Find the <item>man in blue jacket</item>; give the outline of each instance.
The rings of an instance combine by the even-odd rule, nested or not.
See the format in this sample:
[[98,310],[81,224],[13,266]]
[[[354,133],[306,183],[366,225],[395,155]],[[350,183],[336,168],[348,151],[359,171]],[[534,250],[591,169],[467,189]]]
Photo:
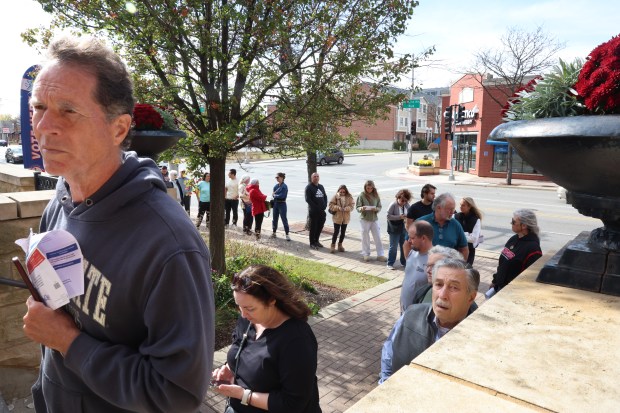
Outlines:
[[42,346],[42,358],[39,377],[32,389],[35,411],[49,413],[84,412],[198,412],[208,386],[212,367],[214,343],[214,301],[211,280],[209,251],[184,210],[167,192],[157,165],[150,159],[138,158],[135,153],[122,151],[131,125],[134,102],[129,73],[120,58],[104,43],[95,39],[66,37],[52,42],[48,50],[49,60],[37,76],[32,90],[33,130],[42,151],[46,171],[60,177],[55,196],[44,210],[40,231],[63,229],[75,235],[84,257],[84,294],[73,298],[63,311],[54,311],[29,296],[23,328],[25,335]]

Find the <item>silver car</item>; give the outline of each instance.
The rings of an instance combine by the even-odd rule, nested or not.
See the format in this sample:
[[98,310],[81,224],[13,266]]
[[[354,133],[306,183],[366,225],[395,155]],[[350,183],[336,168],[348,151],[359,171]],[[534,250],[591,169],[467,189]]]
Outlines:
[[324,166],[330,163],[335,163],[342,164],[344,160],[344,153],[339,149],[331,149],[325,153],[317,151],[317,164]]

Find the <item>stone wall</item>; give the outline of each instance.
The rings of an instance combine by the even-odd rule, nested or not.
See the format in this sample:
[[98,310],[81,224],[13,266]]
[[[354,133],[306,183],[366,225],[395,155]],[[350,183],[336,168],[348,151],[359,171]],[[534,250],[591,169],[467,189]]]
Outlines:
[[[0,354],[0,392],[5,400],[10,400],[17,397],[24,397],[30,394],[30,387],[35,381],[40,360],[40,347],[24,336],[22,329],[23,322],[22,318],[26,311],[25,300],[29,295],[28,291],[10,286],[0,285]],[[55,191],[32,191],[28,192],[12,192],[0,194],[0,277],[22,280],[11,262],[12,257],[18,256],[23,260],[24,254],[20,247],[15,244],[15,240],[27,236],[31,228],[37,232],[43,210],[53,195]],[[28,181],[25,177],[17,177],[14,182]],[[31,171],[27,171],[34,186],[34,179]],[[11,180],[4,178],[3,183]]]

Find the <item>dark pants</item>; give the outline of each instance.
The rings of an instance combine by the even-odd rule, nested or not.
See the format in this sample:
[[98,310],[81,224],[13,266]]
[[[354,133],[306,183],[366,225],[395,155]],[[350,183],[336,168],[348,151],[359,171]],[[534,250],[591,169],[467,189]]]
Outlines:
[[323,229],[326,219],[326,212],[322,210],[317,211],[309,211],[310,225],[310,230],[309,239],[311,246],[319,242],[319,238]]
[[187,195],[183,197],[182,204],[184,207],[185,210],[189,215],[190,211],[191,199],[191,195]]
[[206,212],[207,216],[207,222],[209,221],[210,215],[210,202],[207,202],[199,201],[198,220],[202,220]]
[[287,206],[286,202],[278,201],[274,201],[273,209],[272,214],[273,214],[272,227],[273,232],[275,233],[277,229],[278,223],[278,219],[281,218],[285,233],[285,234],[289,234],[289,228],[287,216]]
[[336,244],[336,240],[338,239],[338,235],[340,234],[339,243],[342,244],[344,240],[347,226],[347,224],[338,224],[334,223],[334,232],[332,238],[332,244]]
[[469,253],[467,261],[469,264],[473,266],[473,264],[475,256],[475,249],[472,243],[468,243],[468,247]]
[[264,213],[261,213],[254,216],[255,226],[255,232],[256,234],[260,234],[261,233],[261,229],[264,216]]
[[253,222],[253,217],[251,211],[251,204],[244,204],[243,207],[243,211],[244,215],[243,224],[244,229],[251,230],[251,229]]
[[225,199],[225,224],[228,225],[230,220],[230,213],[232,209],[232,223],[233,225],[237,225],[238,217],[238,212],[239,200],[227,199]]

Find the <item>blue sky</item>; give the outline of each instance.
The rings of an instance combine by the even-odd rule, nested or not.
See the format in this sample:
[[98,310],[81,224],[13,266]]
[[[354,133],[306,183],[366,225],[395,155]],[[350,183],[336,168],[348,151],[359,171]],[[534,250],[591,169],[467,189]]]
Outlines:
[[[402,53],[416,53],[435,44],[437,51],[433,57],[432,67],[415,69],[414,78],[416,86],[429,87],[447,86],[461,76],[461,70],[472,63],[473,53],[479,50],[498,47],[500,38],[509,27],[517,27],[524,31],[532,31],[541,25],[550,34],[567,45],[557,56],[569,61],[577,57],[585,58],[593,48],[620,33],[620,0],[523,0],[519,1],[497,0],[420,0],[420,5],[415,9],[406,34],[399,38],[396,49]],[[0,0],[0,15],[4,17],[0,29],[0,37],[2,41],[2,63],[0,67],[0,114],[18,114],[20,81],[25,69],[39,61],[37,52],[22,43],[19,34],[27,28],[49,23],[49,19],[35,0],[22,0],[18,2]],[[398,86],[409,87],[411,82],[410,76]]]

